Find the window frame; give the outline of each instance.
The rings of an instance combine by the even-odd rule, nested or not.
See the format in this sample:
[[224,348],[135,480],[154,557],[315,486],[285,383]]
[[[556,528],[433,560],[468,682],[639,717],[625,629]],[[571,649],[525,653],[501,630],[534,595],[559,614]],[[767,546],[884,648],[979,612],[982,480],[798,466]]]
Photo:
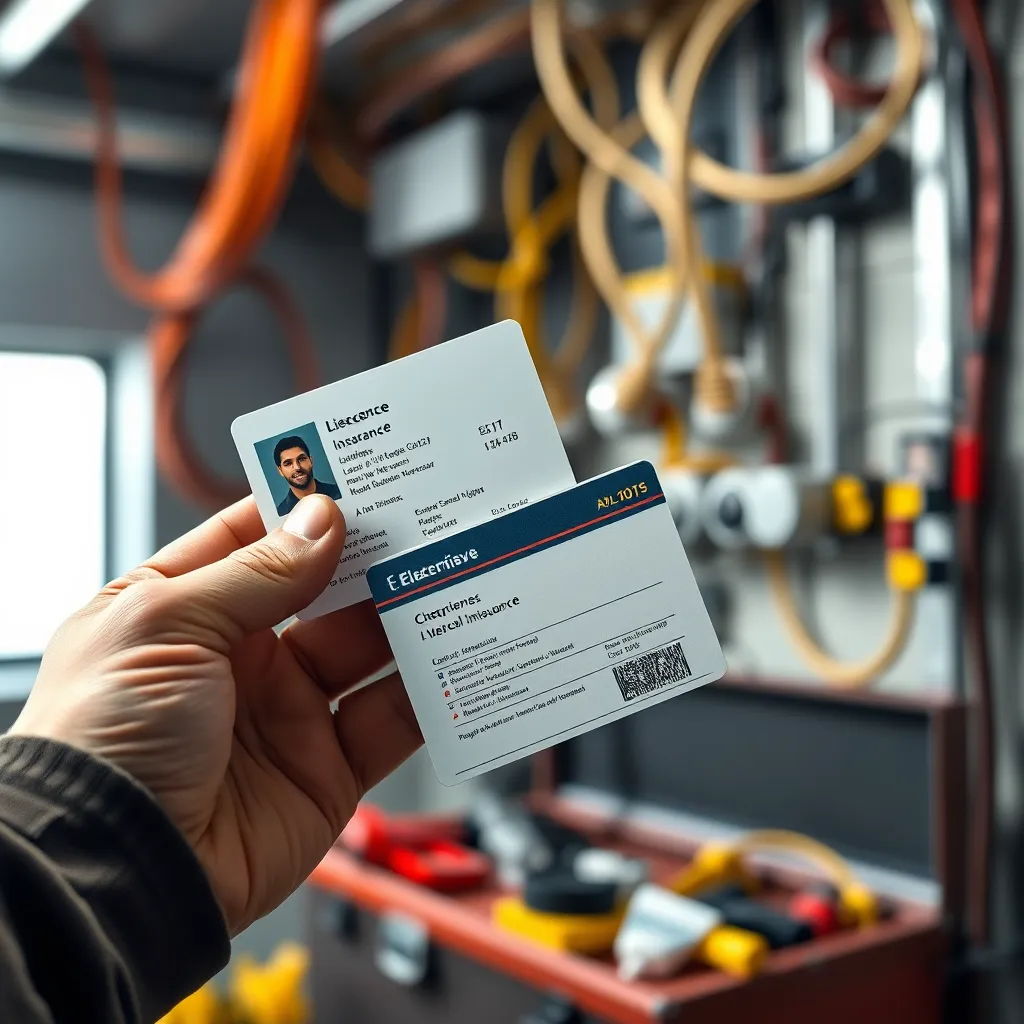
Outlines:
[[[75,328],[0,325],[0,352],[48,355],[75,355],[92,359],[99,363],[106,377],[104,576],[112,580],[140,563],[153,554],[156,531],[156,478],[152,371],[146,340],[138,335]],[[0,702],[21,701],[28,695],[38,673],[40,657],[8,658],[0,654]],[[16,586],[17,581],[4,580],[0,585]]]

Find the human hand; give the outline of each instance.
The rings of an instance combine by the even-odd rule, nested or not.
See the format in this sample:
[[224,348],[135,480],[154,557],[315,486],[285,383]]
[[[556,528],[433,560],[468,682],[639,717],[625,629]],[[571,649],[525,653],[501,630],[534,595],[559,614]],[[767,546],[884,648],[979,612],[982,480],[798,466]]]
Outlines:
[[398,674],[343,697],[333,717],[328,703],[391,662],[391,652],[375,609],[369,601],[311,621],[293,623],[279,637],[272,628],[311,602],[327,585],[338,565],[346,535],[343,517],[334,502],[315,494],[300,501],[283,526],[266,537],[252,498],[241,501],[159,552],[148,563],[111,584],[58,630],[48,647],[30,698],[11,732],[62,741],[110,761],[145,785],[185,836],[207,873],[233,935],[276,906],[306,878],[336,839],[364,793],[410,756],[423,741]]

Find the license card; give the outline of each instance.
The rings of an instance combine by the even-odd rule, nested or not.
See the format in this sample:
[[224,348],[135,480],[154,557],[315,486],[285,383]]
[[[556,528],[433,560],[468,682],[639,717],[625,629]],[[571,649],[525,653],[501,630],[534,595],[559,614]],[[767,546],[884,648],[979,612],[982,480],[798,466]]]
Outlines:
[[519,324],[506,321],[238,418],[231,431],[266,529],[277,528],[296,502],[314,490],[334,498],[346,516],[348,537],[338,570],[326,590],[298,616],[311,619],[370,597],[365,570],[380,558],[457,531],[573,485],[575,480]]
[[368,572],[368,581],[420,725],[438,778],[444,785],[456,784],[722,677],[726,663],[652,464],[638,462],[437,542],[376,562]]

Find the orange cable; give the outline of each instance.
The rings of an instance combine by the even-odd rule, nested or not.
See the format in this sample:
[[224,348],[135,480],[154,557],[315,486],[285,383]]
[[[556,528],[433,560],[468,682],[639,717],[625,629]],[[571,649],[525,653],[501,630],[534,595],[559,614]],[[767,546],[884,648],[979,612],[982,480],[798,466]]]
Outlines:
[[156,455],[161,472],[182,496],[203,505],[219,506],[238,497],[241,488],[208,470],[188,439],[181,417],[185,356],[200,311],[219,291],[237,281],[261,292],[283,325],[300,387],[307,390],[319,384],[314,348],[301,312],[281,283],[264,271],[245,268],[275,220],[292,179],[295,152],[303,130],[318,57],[321,0],[260,0],[250,19],[237,84],[237,93],[217,164],[202,201],[168,263],[152,274],[136,268],[125,239],[123,217],[123,177],[118,156],[115,93],[112,76],[93,32],[80,21],[74,29],[97,119],[96,183],[101,251],[109,274],[127,297],[158,312],[149,334],[154,362],[156,406]]
[[[208,467],[188,436],[182,414],[185,380],[185,357],[200,316],[199,311],[159,314],[151,326],[150,337],[154,368],[156,399],[156,458],[162,474],[181,496],[200,505],[220,508],[241,498],[248,491],[243,483],[222,478]],[[249,268],[237,280],[237,284],[254,290],[263,298],[281,326],[291,355],[298,391],[310,390],[319,384],[320,374],[316,350],[301,310],[280,280],[265,268]]]
[[292,180],[295,148],[302,134],[319,50],[318,30],[321,0],[260,0],[251,16],[238,79],[238,95],[231,113],[216,170],[194,217],[168,263],[154,274],[136,268],[125,241],[123,219],[123,180],[117,152],[114,88],[111,75],[92,31],[81,21],[75,26],[88,86],[97,113],[98,139],[96,178],[103,256],[112,276],[122,292],[143,306],[164,311],[193,309],[205,302],[242,270],[271,226]]

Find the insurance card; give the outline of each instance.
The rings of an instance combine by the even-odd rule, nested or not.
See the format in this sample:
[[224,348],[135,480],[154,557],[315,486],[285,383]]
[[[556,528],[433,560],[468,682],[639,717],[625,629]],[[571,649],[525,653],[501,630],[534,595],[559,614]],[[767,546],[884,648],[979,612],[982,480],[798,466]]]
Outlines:
[[441,783],[453,785],[722,677],[726,664],[652,464],[640,461],[483,524],[376,563],[368,572],[368,581]]
[[348,537],[338,570],[325,591],[298,617],[312,618],[370,597],[364,574],[372,561],[502,514],[574,484],[575,480],[518,323],[506,321],[238,418],[231,431],[265,526],[273,530],[302,498],[318,492],[336,499],[347,519]]

